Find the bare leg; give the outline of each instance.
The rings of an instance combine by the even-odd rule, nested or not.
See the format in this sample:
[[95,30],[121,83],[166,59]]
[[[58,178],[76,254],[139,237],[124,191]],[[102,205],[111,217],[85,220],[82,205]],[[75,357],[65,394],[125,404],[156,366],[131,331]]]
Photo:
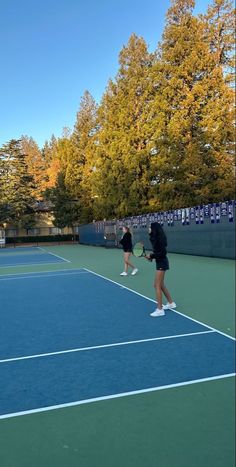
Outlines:
[[133,270],[134,268],[134,266],[129,262],[129,258],[131,254],[132,253],[126,252],[124,254],[125,271],[126,272],[128,272],[128,267],[130,266]]
[[164,280],[164,277],[165,271],[158,270],[156,273],[154,284],[155,289],[156,289],[157,307],[157,308],[161,310],[162,308],[162,284]]
[[162,288],[162,292],[163,292],[168,302],[168,303],[172,303],[173,301],[168,290],[164,284],[164,276],[163,278],[163,282],[161,288]]

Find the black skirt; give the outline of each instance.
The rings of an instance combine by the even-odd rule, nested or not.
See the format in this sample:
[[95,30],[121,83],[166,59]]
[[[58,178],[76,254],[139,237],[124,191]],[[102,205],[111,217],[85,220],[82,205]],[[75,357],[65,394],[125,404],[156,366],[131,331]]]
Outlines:
[[165,271],[169,269],[169,262],[167,256],[164,257],[156,260],[156,270],[161,270]]

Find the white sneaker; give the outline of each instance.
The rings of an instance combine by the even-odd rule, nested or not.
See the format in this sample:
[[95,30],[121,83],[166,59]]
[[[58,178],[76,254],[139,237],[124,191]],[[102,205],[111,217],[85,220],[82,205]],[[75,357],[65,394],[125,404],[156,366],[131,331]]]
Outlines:
[[124,271],[124,272],[121,273],[120,276],[127,276],[128,274],[128,273]]
[[169,302],[165,305],[163,305],[163,309],[166,310],[172,310],[176,308],[177,306],[175,302],[169,303]]
[[158,309],[158,307],[155,311],[150,314],[150,316],[155,317],[164,316],[165,314],[165,313],[164,309]]
[[138,269],[136,268],[132,270],[134,271],[131,272],[131,275],[136,275],[138,271]]

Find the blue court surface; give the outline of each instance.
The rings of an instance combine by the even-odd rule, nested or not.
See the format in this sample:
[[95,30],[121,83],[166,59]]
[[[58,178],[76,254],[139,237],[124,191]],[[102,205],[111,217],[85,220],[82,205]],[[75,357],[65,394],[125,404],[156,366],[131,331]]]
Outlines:
[[1,316],[0,347],[0,367],[1,381],[0,404],[0,419],[23,414],[76,405],[89,402],[195,383],[208,380],[229,377],[235,374],[235,339],[190,318],[179,312],[167,311],[165,317],[151,318],[150,313],[155,307],[154,301],[106,278],[84,269],[50,272],[15,274],[0,277]]
[[69,262],[69,261],[59,256],[42,249],[41,247],[20,247],[22,248],[0,249],[0,267],[10,267],[28,265],[36,265],[58,263],[65,262]]

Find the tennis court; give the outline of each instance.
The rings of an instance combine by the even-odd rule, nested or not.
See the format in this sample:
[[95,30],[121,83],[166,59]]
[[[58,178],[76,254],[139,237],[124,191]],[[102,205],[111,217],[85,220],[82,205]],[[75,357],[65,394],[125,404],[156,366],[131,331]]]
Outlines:
[[[178,304],[177,312],[167,311],[165,317],[153,319],[149,315],[155,306],[152,284],[153,268],[143,259],[136,260],[140,271],[137,277],[119,278],[120,251],[74,246],[46,247],[44,255],[64,260],[66,264],[27,263],[27,257],[34,253],[28,250],[11,252],[12,262],[0,275],[1,314],[2,318],[0,346],[1,393],[0,400],[0,429],[4,467],[53,466],[109,467],[114,466],[197,466],[201,464],[219,466],[234,464],[234,417],[233,413],[235,360],[233,277],[233,261],[175,255],[170,255],[172,267],[168,278]],[[20,257],[22,261],[13,274],[11,266]],[[224,286],[224,294],[220,294],[219,285]],[[183,283],[186,291],[183,298]]]

